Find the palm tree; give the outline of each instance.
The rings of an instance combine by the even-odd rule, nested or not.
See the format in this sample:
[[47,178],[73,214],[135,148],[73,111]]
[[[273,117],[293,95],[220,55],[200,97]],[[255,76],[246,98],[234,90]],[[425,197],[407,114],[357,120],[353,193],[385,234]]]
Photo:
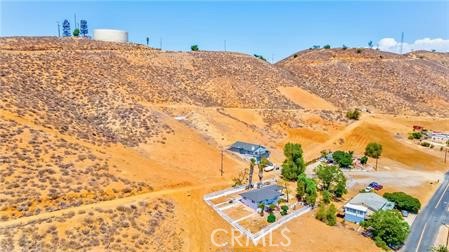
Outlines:
[[254,170],[255,163],[255,159],[252,158],[250,161],[250,165],[248,179],[248,189],[252,188],[253,186],[252,182],[252,178]]
[[258,188],[261,187],[262,183],[264,168],[268,166],[269,164],[269,162],[264,156],[258,164],[258,168],[259,170],[258,174],[259,180],[258,187],[257,185]]
[[286,200],[288,204],[289,201],[289,195],[290,191],[288,187],[287,182],[285,182],[284,187],[284,188],[286,195]]

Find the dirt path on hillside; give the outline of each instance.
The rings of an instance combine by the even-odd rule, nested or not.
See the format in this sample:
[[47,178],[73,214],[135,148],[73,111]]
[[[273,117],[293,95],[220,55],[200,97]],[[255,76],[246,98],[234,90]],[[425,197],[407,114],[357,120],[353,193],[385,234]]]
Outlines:
[[217,182],[212,184],[193,186],[188,186],[157,191],[150,192],[117,199],[99,202],[67,208],[51,212],[47,212],[32,216],[22,217],[16,219],[0,222],[0,228],[7,228],[14,225],[23,225],[30,222],[42,219],[46,219],[61,216],[68,213],[72,211],[86,210],[90,210],[96,208],[109,208],[120,205],[126,204],[137,201],[164,195],[173,194],[194,190],[211,188],[217,186],[229,186],[229,182]]

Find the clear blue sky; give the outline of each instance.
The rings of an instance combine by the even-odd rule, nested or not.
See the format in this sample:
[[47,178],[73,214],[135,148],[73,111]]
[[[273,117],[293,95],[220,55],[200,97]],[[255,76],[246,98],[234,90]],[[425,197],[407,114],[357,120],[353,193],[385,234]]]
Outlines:
[[376,42],[385,37],[391,37],[399,41],[401,32],[405,32],[405,41],[409,42],[426,37],[449,39],[449,2],[394,2],[378,1],[338,2],[334,1],[320,2],[258,2],[254,1],[242,2],[233,1],[221,2],[196,2],[104,1],[100,2],[84,1],[71,2],[55,1],[40,1],[22,2],[1,0],[0,36],[33,35],[57,35],[56,21],[62,22],[66,17],[73,26],[74,12],[79,19],[87,19],[90,33],[96,28],[114,28],[127,30],[131,41],[144,44],[146,36],[150,36],[150,44],[157,48],[162,37],[163,49],[172,50],[188,50],[192,44],[198,44],[202,50],[223,50],[225,39],[229,51],[261,54],[270,59],[278,60],[295,52],[316,45],[330,44],[334,47],[339,47],[344,44],[350,47],[365,46],[370,39]]

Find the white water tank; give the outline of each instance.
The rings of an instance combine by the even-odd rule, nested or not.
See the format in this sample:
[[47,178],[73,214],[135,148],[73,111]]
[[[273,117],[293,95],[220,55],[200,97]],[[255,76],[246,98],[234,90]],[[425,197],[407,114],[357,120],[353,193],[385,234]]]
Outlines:
[[93,34],[94,40],[106,41],[115,42],[128,42],[128,32],[126,31],[111,29],[95,29]]

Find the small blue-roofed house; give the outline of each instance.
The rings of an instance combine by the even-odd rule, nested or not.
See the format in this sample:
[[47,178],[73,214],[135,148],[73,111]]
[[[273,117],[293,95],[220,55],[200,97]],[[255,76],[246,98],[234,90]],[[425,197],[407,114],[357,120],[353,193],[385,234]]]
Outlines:
[[256,210],[260,204],[264,204],[266,206],[277,203],[282,193],[283,186],[273,185],[268,185],[270,186],[261,187],[263,188],[253,190],[242,193],[239,195],[242,197],[240,201],[244,204],[253,209]]
[[230,146],[229,150],[244,156],[245,157],[250,159],[253,158],[258,162],[259,161],[264,157],[264,158],[268,158],[270,154],[266,147],[259,145],[244,142],[238,141],[234,143],[234,144]]

